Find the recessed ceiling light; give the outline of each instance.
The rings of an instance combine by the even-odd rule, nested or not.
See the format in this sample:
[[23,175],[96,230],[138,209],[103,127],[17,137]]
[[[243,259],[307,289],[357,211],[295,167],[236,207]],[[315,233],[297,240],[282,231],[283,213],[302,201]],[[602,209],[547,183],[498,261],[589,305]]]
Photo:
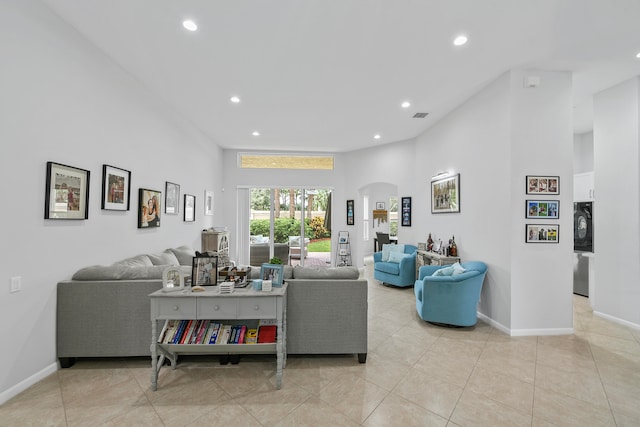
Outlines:
[[190,20],[184,20],[182,24],[184,28],[190,31],[196,31],[198,28],[197,24],[194,21]]
[[454,43],[455,46],[461,46],[467,43],[468,39],[465,35],[460,35],[455,38],[453,43]]
[[402,102],[401,107],[403,108],[407,108],[411,106],[411,103],[407,101],[403,101],[405,102]]
[[234,103],[238,103],[240,102],[240,98],[237,96],[232,96],[230,99],[231,102]]
[[636,53],[636,58],[640,58],[640,51],[637,55]]
[[380,134],[376,134],[375,136],[374,134],[374,139],[378,140],[379,138],[380,140],[381,136]]
[[253,131],[252,134],[254,136],[260,136],[260,133],[257,131]]

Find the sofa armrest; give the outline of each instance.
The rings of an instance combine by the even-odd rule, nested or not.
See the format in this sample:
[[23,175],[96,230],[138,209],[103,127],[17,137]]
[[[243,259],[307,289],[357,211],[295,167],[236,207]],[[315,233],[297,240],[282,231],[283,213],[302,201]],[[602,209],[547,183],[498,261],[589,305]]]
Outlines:
[[381,262],[382,260],[382,252],[374,252],[373,255],[374,262]]

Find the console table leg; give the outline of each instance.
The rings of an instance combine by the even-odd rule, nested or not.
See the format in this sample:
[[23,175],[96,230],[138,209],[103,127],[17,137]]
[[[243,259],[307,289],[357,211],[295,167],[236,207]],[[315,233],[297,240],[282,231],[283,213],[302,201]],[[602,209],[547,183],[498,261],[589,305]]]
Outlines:
[[150,346],[152,361],[151,384],[151,388],[154,392],[157,390],[158,366],[158,360],[156,339],[157,329],[157,323],[154,319],[151,326],[152,332],[151,348]]

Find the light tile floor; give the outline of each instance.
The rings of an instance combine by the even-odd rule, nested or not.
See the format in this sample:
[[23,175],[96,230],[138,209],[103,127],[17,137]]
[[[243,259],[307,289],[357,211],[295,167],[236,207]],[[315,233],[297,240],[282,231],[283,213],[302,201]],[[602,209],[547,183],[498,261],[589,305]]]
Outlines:
[[150,362],[147,358],[80,360],[71,368],[58,371],[0,407],[0,426],[146,426],[521,426],[640,426],[640,332],[593,316],[587,298],[574,296],[574,315],[575,335],[512,338],[481,322],[473,328],[451,329],[434,326],[421,321],[415,312],[413,290],[386,287],[371,278],[371,265],[366,265],[364,274],[369,280],[369,350],[367,364],[358,364],[356,356],[311,357],[289,356],[281,391],[274,388],[275,364],[272,356],[243,357],[238,365],[219,365],[215,357],[183,357],[177,370],[162,369],[157,392],[150,391]]

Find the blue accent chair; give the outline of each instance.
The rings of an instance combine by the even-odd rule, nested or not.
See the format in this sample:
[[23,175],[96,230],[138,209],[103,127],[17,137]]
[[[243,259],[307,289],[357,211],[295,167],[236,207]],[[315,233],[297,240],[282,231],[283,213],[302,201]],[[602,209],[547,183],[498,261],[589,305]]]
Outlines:
[[436,270],[451,266],[421,266],[419,272],[419,278],[415,281],[414,290],[416,298],[416,309],[420,317],[424,320],[432,323],[466,327],[475,325],[477,321],[477,306],[487,269],[487,265],[483,262],[474,261],[460,264],[466,271],[460,274],[448,276],[431,276]]
[[374,252],[374,278],[384,283],[394,285],[400,287],[408,287],[413,285],[415,281],[415,274],[416,256],[417,246],[406,244],[404,246],[404,253],[411,255],[401,259],[399,263],[382,261],[382,252]]

